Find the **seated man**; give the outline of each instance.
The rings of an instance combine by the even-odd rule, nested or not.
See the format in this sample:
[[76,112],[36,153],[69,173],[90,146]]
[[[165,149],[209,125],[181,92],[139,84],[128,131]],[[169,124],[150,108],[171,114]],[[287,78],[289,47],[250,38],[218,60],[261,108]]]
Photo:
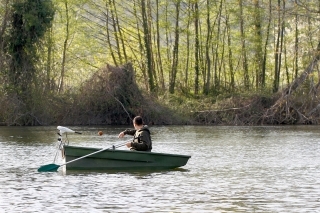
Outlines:
[[130,130],[128,129],[127,129],[119,134],[119,138],[125,137],[123,136],[126,135],[133,135],[134,137],[132,142],[130,142],[126,143],[126,146],[131,149],[129,150],[144,151],[151,151],[152,147],[152,143],[151,139],[150,132],[147,126],[143,125],[143,120],[141,116],[136,116],[133,120],[133,125],[135,129]]

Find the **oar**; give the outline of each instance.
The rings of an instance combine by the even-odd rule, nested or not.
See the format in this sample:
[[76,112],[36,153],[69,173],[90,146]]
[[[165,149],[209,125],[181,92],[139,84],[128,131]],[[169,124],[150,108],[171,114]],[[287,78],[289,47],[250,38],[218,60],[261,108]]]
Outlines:
[[114,149],[120,147],[124,145],[130,141],[126,141],[126,142],[116,145],[114,145],[110,147],[102,149],[92,153],[86,155],[70,161],[60,165],[54,164],[49,164],[41,166],[38,170],[38,172],[55,172],[59,169],[58,168],[62,166],[70,163],[87,157],[104,151],[110,149]]

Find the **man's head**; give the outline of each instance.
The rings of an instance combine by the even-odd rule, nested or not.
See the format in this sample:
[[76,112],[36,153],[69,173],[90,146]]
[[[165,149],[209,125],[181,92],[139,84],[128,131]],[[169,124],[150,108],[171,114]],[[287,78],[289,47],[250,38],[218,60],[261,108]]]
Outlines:
[[139,126],[143,125],[143,120],[141,116],[136,116],[133,120],[134,127],[135,126]]

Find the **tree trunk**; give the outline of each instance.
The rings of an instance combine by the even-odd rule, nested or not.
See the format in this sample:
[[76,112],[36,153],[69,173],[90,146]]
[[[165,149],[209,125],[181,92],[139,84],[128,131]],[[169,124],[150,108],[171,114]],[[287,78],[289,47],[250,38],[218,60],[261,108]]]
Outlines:
[[118,58],[119,64],[123,64],[122,56],[121,53],[119,37],[119,33],[117,33],[121,30],[118,28],[117,29],[116,12],[116,8],[114,6],[114,0],[109,0],[109,1],[108,5],[111,16],[110,18],[111,18],[113,30],[113,35],[116,46],[116,53],[118,54]]
[[[283,0],[283,7],[282,10],[280,8],[281,8],[281,0],[278,0],[278,29],[276,41],[275,54],[275,71],[274,75],[273,92],[277,92],[279,89],[280,81],[281,61],[283,46],[283,36],[285,24],[284,22],[285,0]],[[282,14],[281,12],[281,11],[283,10]]]
[[151,52],[150,50],[151,56],[150,54],[151,60],[152,69],[150,71],[152,72],[152,76],[154,87],[155,88],[151,91],[155,92],[158,87],[157,77],[157,73],[155,68],[155,64],[153,50],[153,44],[156,41],[152,42],[153,28],[153,24],[152,26],[153,20],[152,12],[153,10],[150,0],[147,0],[147,17],[149,33],[150,48]]
[[52,36],[52,28],[51,28],[49,33],[48,34],[47,52],[46,76],[46,82],[45,86],[46,88],[46,92],[50,91],[52,89],[51,86],[51,75],[50,75],[52,67],[51,68],[52,62],[52,53],[54,44]]
[[[184,87],[188,89],[189,76],[189,72],[190,51],[190,33],[187,33],[186,38],[186,46],[187,50],[186,55],[186,60],[184,73]],[[188,3],[188,17],[186,30],[190,31],[190,26],[192,22],[191,17],[192,12],[191,7],[191,0],[189,0]]]
[[[120,57],[120,64],[127,63],[128,60],[126,50],[124,39],[120,24],[119,23],[119,19],[116,5],[115,4],[115,0],[112,0],[112,11],[114,11],[114,13],[112,13],[114,17],[113,16],[114,21],[115,29],[117,29],[115,32],[115,37],[117,41],[118,50]],[[123,60],[121,54],[122,53],[123,53],[124,61]],[[119,37],[118,35],[119,33]]]
[[4,52],[5,50],[4,45],[4,34],[8,25],[7,25],[9,18],[9,0],[7,0],[3,3],[4,5],[4,15],[3,15],[1,24],[0,29],[0,66],[2,70],[0,72],[4,72],[6,68],[5,67],[6,63],[7,64]]
[[61,70],[60,77],[60,81],[58,89],[58,92],[61,93],[64,89],[64,84],[65,70],[67,53],[67,47],[69,40],[69,26],[70,22],[69,11],[68,2],[69,1],[65,0],[65,4],[66,22],[66,33],[64,42],[63,47],[62,57]]
[[[295,41],[294,58],[294,62],[293,66],[294,65],[293,69],[294,71],[294,75],[293,75],[295,79],[298,75],[298,69],[299,71],[298,61],[299,53],[298,55],[299,47],[299,33],[298,26],[299,22],[298,24],[299,19],[298,18],[298,14],[296,14],[295,17]],[[295,0],[295,5],[297,8],[297,2],[298,4],[297,0]]]
[[265,86],[266,80],[266,71],[267,55],[267,50],[269,42],[270,28],[272,17],[272,13],[271,0],[269,0],[269,17],[268,21],[266,34],[266,38],[264,46],[263,60],[262,65],[262,79],[261,85],[264,89]]
[[210,54],[209,49],[210,51],[210,46],[209,44],[212,40],[212,34],[210,18],[210,0],[207,0],[206,3],[207,3],[206,8],[207,9],[206,13],[207,19],[206,18],[207,26],[207,34],[205,51],[206,59],[206,79],[204,83],[204,94],[208,95],[209,93],[210,87],[211,81],[210,83],[211,75],[211,61]]
[[214,84],[214,93],[219,93],[220,89],[220,79],[221,67],[219,64],[219,56],[220,52],[219,51],[219,47],[221,31],[221,20],[222,6],[223,2],[221,1],[220,0],[219,12],[218,12],[216,20],[218,21],[217,26],[217,30],[216,35],[214,49],[215,47],[214,54],[214,80],[213,78]]
[[198,95],[199,91],[199,77],[200,73],[199,62],[199,56],[200,52],[199,41],[199,16],[198,1],[196,0],[193,4],[194,14],[194,18],[195,36],[195,52],[194,50],[195,58],[195,67],[194,65],[195,73],[195,80],[194,91],[195,95]]
[[117,62],[115,54],[113,48],[111,40],[111,35],[109,27],[109,21],[110,23],[109,19],[110,17],[109,13],[110,9],[108,2],[106,2],[107,11],[106,14],[106,21],[105,25],[106,25],[107,42],[109,47],[109,51],[111,56],[113,60],[114,65],[117,66],[118,66],[118,62]]
[[173,56],[172,62],[172,66],[171,70],[169,74],[169,91],[172,95],[174,93],[175,87],[176,78],[178,66],[179,56],[179,27],[180,29],[179,22],[180,3],[180,0],[178,0],[175,5],[176,7],[176,11],[175,30],[175,39],[172,56]]
[[243,8],[243,1],[241,0],[239,0],[240,14],[240,28],[242,52],[242,61],[244,77],[244,85],[246,90],[248,90],[250,86],[250,82],[249,75],[247,58],[246,47],[246,38],[244,29],[244,25]]
[[159,0],[156,0],[156,27],[157,31],[156,34],[157,40],[156,38],[157,48],[157,61],[159,73],[158,76],[159,80],[159,84],[162,90],[165,90],[165,83],[163,71],[162,59],[161,52],[160,33],[160,29],[159,22],[160,24],[159,11]]
[[255,32],[254,30],[255,36],[254,41],[256,49],[255,52],[255,61],[256,85],[256,89],[261,89],[263,86],[264,85],[263,80],[264,78],[262,70],[263,57],[262,54],[262,27],[260,9],[260,5],[259,0],[254,0],[254,5],[255,9],[254,14],[254,20]]
[[227,15],[226,18],[227,38],[228,50],[229,68],[230,78],[230,91],[233,92],[235,91],[235,76],[233,62],[232,58],[233,58],[231,42],[231,36],[229,20],[229,15]]
[[140,54],[140,59],[138,59],[142,61],[143,62],[139,63],[140,67],[144,80],[145,81],[143,81],[147,91],[148,89],[149,91],[149,86],[147,74],[146,69],[146,65],[144,60],[145,58],[145,49],[143,43],[142,33],[140,28],[140,22],[141,20],[138,14],[138,10],[137,8],[138,6],[136,2],[134,1],[133,0],[134,7],[133,5],[133,10],[136,21],[136,26],[138,39],[139,47],[138,54]]
[[148,82],[150,91],[153,92],[155,92],[155,87],[153,71],[152,51],[152,47],[151,34],[151,29],[149,29],[149,24],[148,17],[146,9],[146,5],[144,0],[141,0],[141,9],[143,26],[144,36],[144,44],[146,51],[145,55],[147,63]]

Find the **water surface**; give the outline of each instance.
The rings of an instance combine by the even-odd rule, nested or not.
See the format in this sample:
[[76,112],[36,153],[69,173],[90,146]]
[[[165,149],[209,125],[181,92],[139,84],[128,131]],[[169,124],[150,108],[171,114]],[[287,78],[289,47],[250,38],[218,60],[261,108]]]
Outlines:
[[[42,165],[52,163],[55,157],[58,134],[55,126],[48,127],[0,127],[0,206],[1,212],[155,212],[284,212],[320,212],[320,129],[316,126],[215,127],[201,126],[155,126],[151,127],[153,142],[153,151],[160,152],[191,155],[188,164],[181,169],[167,171],[147,172],[65,172],[61,171],[50,173],[40,173],[36,170]],[[108,126],[109,127],[69,127],[83,134],[68,134],[69,145],[99,147],[103,148],[126,141],[129,137],[122,139],[117,138],[118,133],[127,127]],[[105,132],[101,137],[97,135],[98,130]],[[60,157],[56,163],[62,163]]]

